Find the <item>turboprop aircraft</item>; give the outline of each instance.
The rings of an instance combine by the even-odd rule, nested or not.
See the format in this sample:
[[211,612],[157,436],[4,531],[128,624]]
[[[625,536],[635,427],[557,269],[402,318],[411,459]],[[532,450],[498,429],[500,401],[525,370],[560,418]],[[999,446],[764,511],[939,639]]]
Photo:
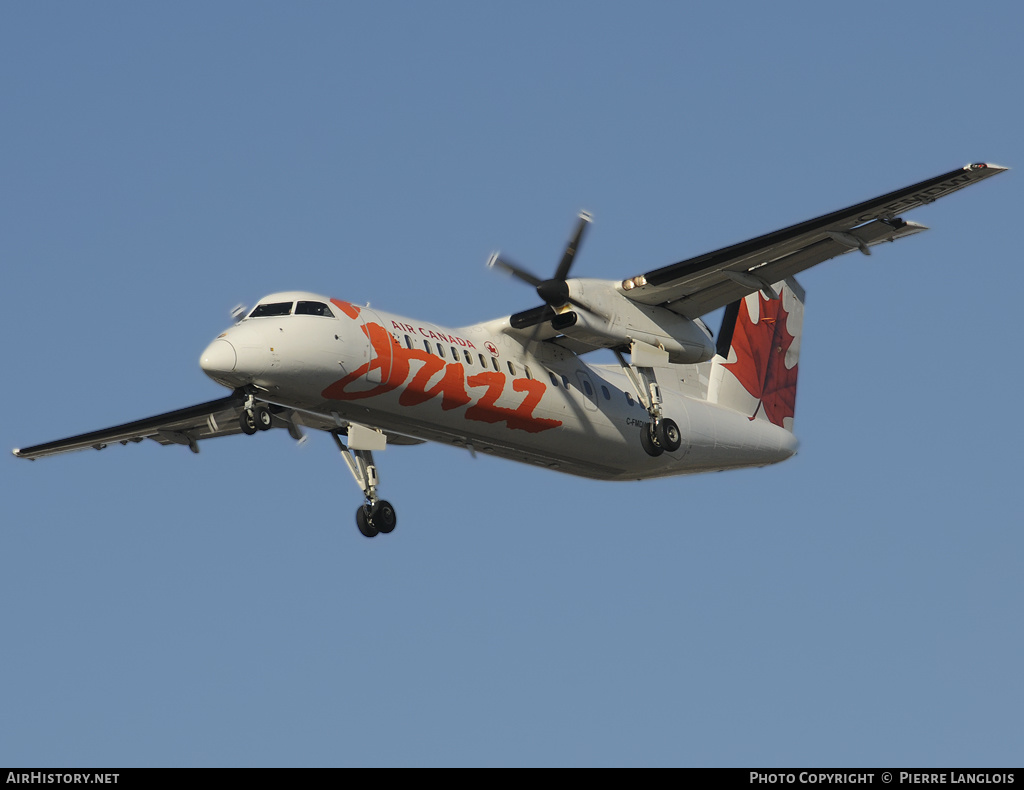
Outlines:
[[[1007,169],[979,162],[832,213],[705,254],[617,281],[568,277],[591,217],[582,213],[553,277],[544,279],[495,253],[488,263],[535,287],[541,306],[471,326],[452,328],[302,291],[277,293],[264,297],[203,351],[199,364],[207,375],[233,392],[224,398],[114,427],[13,451],[17,457],[33,459],[70,451],[150,440],[199,452],[200,440],[282,428],[301,441],[303,427],[330,433],[365,498],[356,511],[357,527],[367,538],[392,531],[397,523],[395,508],[378,494],[380,482],[373,454],[391,446],[439,442],[576,475],[603,480],[632,480],[772,464],[789,458],[798,450],[793,423],[805,294],[793,276],[825,260],[923,232],[926,228],[899,215]],[[722,328],[716,339],[700,317],[725,306]],[[587,364],[587,353],[609,348],[616,364]]]

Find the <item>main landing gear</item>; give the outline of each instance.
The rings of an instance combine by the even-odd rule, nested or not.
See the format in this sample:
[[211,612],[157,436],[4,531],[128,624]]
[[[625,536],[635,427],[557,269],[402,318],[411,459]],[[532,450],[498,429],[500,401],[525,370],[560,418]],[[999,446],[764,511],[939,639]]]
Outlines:
[[[663,416],[661,394],[653,366],[649,367],[627,364],[620,351],[616,350],[614,352],[621,366],[632,383],[640,402],[648,412],[650,420],[641,430],[640,442],[646,453],[655,458],[666,452],[675,452],[680,448],[682,441],[681,432],[676,422]],[[659,349],[650,348],[646,350],[645,357],[650,360],[653,353],[656,357],[663,353],[667,362],[667,354]],[[635,359],[639,356],[637,352],[639,344],[633,343],[632,354]]]
[[653,419],[641,430],[641,444],[646,452],[653,457],[659,456],[666,451],[671,452],[678,450],[681,445],[681,433],[676,423],[668,418]]
[[366,504],[359,507],[356,512],[356,522],[360,533],[366,537],[371,538],[379,534],[388,534],[394,529],[397,523],[397,515],[392,505],[385,500],[378,500],[374,505]]
[[366,502],[356,510],[356,524],[361,534],[368,538],[392,532],[397,524],[397,517],[395,509],[388,501],[378,498],[377,493],[379,479],[371,450],[353,449],[344,445],[336,432],[331,432],[333,437],[351,473],[363,492]]
[[[386,436],[381,431],[352,423],[345,424],[338,415],[334,415],[338,430],[331,433],[350,471],[363,493],[365,501],[356,511],[356,523],[361,534],[369,538],[392,532],[398,523],[394,506],[377,496],[379,479],[371,450],[383,450],[386,445]],[[254,393],[241,393],[245,396],[238,422],[243,433],[250,435],[275,427],[286,427],[292,437],[298,441],[304,440],[300,427],[299,414],[277,405],[273,406],[256,402]],[[347,447],[340,439],[339,432],[347,433]]]

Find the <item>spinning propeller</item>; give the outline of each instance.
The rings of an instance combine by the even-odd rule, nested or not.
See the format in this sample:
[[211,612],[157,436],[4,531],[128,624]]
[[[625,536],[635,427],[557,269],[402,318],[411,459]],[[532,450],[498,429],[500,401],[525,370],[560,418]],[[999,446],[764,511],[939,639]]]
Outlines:
[[493,253],[488,262],[488,266],[500,268],[532,286],[545,304],[540,307],[518,313],[511,317],[512,326],[518,329],[522,329],[541,324],[558,316],[557,309],[569,304],[580,309],[587,311],[607,320],[606,315],[570,295],[570,291],[567,278],[585,231],[592,220],[588,213],[580,212],[575,232],[566,247],[565,251],[553,277],[545,280],[538,277],[524,268]]

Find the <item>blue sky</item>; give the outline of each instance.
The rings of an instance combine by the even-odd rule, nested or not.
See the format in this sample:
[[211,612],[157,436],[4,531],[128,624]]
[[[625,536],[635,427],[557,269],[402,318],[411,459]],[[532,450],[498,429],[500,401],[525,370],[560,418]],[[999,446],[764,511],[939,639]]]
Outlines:
[[573,273],[618,279],[795,223],[978,160],[1018,168],[906,216],[934,229],[894,245],[827,263],[800,277],[808,293],[796,419],[801,453],[775,468],[639,483],[599,484],[437,446],[393,447],[380,457],[383,490],[401,519],[393,536],[368,542],[353,526],[359,493],[327,435],[297,447],[283,431],[206,443],[200,455],[151,443],[27,462],[9,456],[2,469],[0,764],[50,766],[503,765],[1000,766],[1021,764],[1024,645],[1020,624],[1024,562],[1020,484],[1019,230],[1023,11],[1013,3],[709,4],[635,3],[40,3],[7,5],[0,14],[2,329],[7,351],[0,446],[24,446],[204,401],[223,393],[197,366],[202,348],[230,323],[229,309],[276,290],[301,288],[456,327],[534,306],[531,290],[484,268],[494,248],[542,273],[554,268],[580,208],[596,218]]

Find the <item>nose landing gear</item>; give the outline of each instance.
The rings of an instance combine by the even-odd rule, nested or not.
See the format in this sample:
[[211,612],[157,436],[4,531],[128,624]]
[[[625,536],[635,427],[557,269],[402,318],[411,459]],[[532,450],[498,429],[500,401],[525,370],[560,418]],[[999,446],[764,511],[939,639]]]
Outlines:
[[272,427],[273,416],[269,407],[264,404],[256,404],[253,394],[248,394],[244,407],[239,417],[239,421],[242,432],[247,435],[252,435],[259,431],[267,431]]

